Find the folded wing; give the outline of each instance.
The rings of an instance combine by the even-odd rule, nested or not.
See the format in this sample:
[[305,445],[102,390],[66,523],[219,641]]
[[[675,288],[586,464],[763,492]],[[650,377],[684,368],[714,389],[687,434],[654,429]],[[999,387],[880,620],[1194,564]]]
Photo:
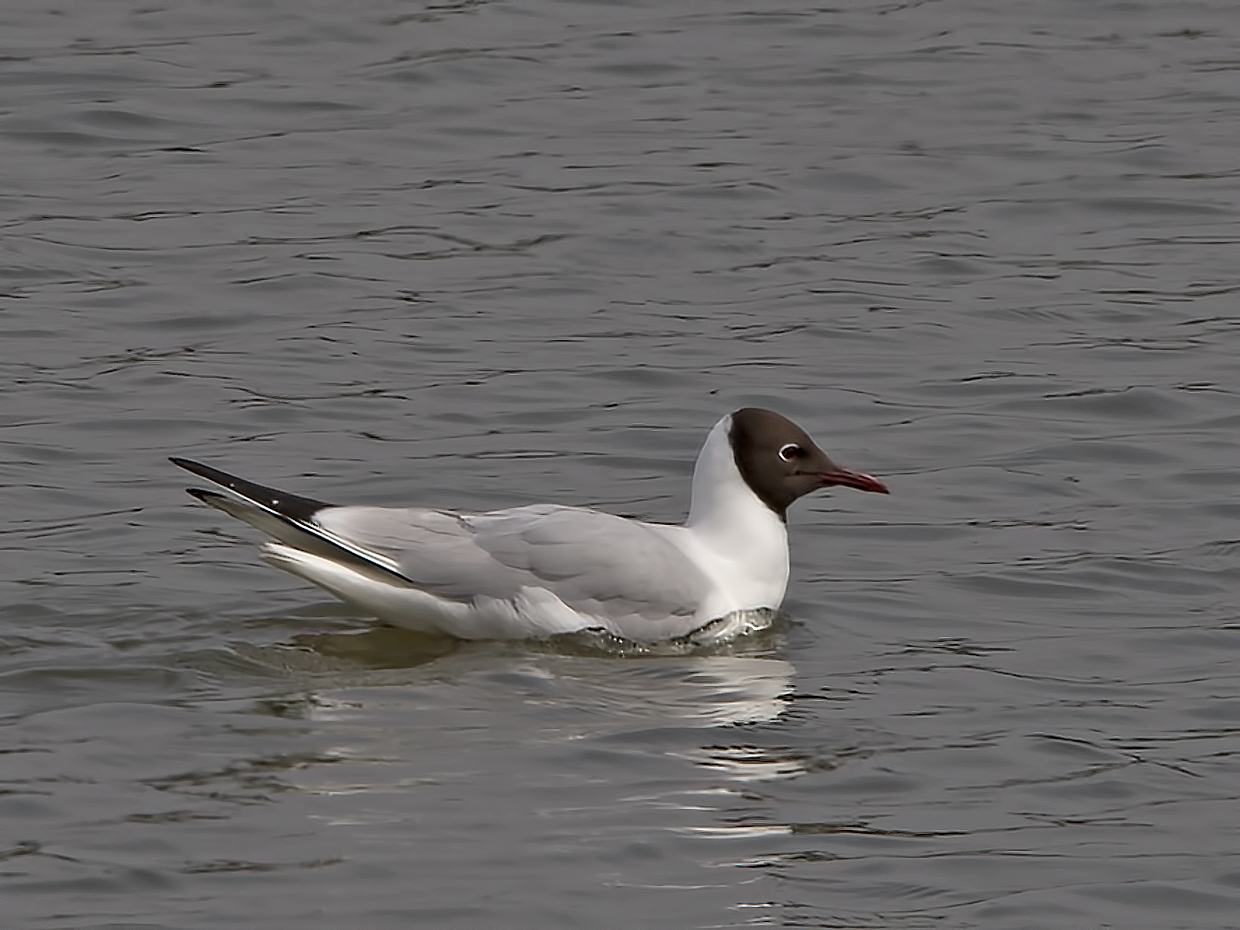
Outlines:
[[650,621],[690,617],[698,611],[710,588],[707,578],[677,548],[650,526],[597,511],[549,505],[538,505],[483,514],[467,515],[413,508],[332,507],[315,513],[313,520],[334,537],[396,565],[401,575],[419,588],[447,600],[469,601],[476,597],[511,600],[530,588],[547,590],[578,613],[615,620],[638,618]]

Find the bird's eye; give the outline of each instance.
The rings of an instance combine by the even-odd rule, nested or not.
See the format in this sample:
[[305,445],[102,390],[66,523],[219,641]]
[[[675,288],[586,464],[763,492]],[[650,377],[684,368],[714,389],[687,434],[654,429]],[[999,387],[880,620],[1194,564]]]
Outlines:
[[805,450],[800,446],[794,443],[788,443],[781,447],[778,453],[781,459],[786,462],[790,462],[794,460],[804,458],[806,454]]

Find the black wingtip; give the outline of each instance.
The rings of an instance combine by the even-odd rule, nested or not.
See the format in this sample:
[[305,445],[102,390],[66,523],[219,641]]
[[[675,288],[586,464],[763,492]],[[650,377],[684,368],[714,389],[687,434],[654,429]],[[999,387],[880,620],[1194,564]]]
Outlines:
[[226,486],[228,481],[233,479],[233,476],[193,460],[175,456],[169,456],[167,461],[197,476],[217,483]]
[[[258,484],[229,474],[213,467],[179,457],[169,457],[170,462],[204,479],[215,483],[273,512],[290,519],[300,521],[308,520],[318,511],[334,505],[328,503],[292,494]],[[208,497],[220,497],[215,492],[187,489],[189,493],[204,502],[208,502]]]

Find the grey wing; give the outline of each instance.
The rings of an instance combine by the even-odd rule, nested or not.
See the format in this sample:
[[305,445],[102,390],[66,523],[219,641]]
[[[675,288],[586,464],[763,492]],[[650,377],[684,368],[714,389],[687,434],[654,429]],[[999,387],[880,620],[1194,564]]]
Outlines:
[[466,518],[476,531],[475,542],[502,564],[527,573],[576,611],[609,617],[638,616],[650,619],[691,616],[700,608],[710,589],[710,583],[698,567],[660,533],[641,523],[593,510],[542,505]]
[[528,578],[496,560],[476,544],[474,532],[463,516],[451,512],[416,508],[341,506],[319,511],[313,519],[332,538],[355,550],[360,550],[417,587],[446,599],[467,602],[476,596],[505,598],[517,591]]
[[340,507],[318,512],[315,519],[328,531],[394,561],[402,575],[431,594],[465,602],[477,596],[511,599],[530,586],[549,590],[570,607],[582,613],[614,619],[637,617],[653,620],[694,615],[711,589],[707,578],[681,551],[656,531],[640,523],[586,509],[540,505],[484,514],[461,515],[438,510]]

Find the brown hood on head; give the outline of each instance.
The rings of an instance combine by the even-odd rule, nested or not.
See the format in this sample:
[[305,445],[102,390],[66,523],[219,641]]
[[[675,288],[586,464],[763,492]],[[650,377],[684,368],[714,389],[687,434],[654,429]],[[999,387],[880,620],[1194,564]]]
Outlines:
[[842,468],[820,449],[803,429],[779,414],[760,408],[742,408],[731,415],[730,439],[738,470],[755,494],[782,519],[786,519],[786,508],[798,498],[821,488],[839,485],[879,493],[889,493],[885,485],[870,475]]

